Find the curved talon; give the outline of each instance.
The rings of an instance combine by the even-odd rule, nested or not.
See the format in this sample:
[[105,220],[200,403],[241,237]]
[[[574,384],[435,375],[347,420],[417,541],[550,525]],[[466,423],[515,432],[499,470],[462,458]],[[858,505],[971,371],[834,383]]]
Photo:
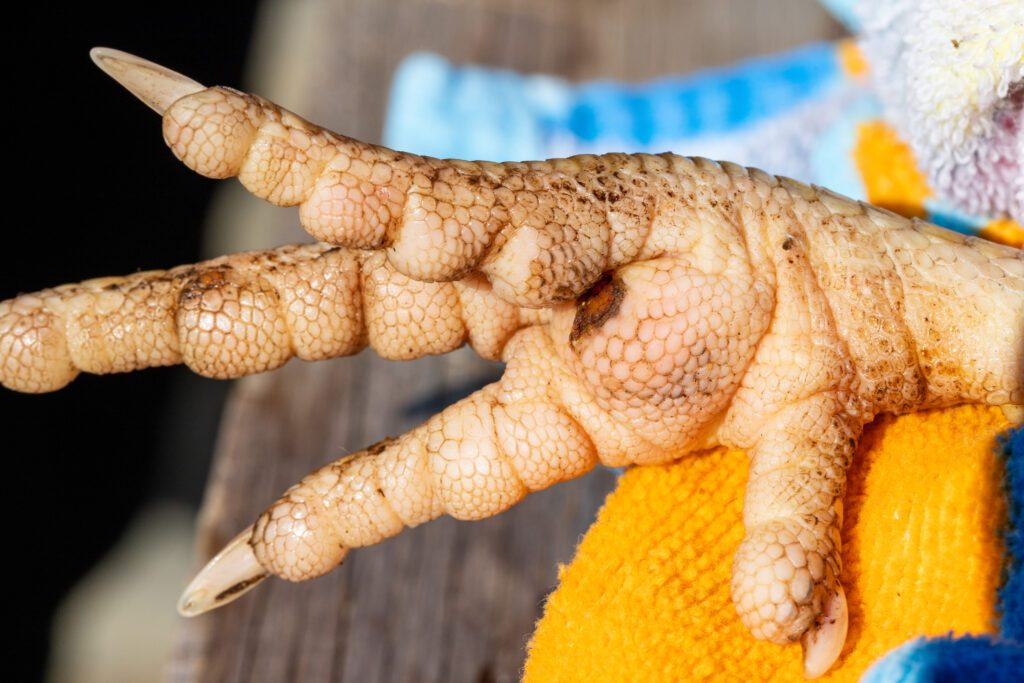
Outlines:
[[827,672],[839,657],[845,643],[848,629],[848,606],[842,586],[837,583],[837,591],[829,596],[828,600],[822,606],[822,611],[801,639],[804,655],[804,675],[809,678],[816,678]]
[[258,562],[250,544],[252,530],[251,526],[238,535],[213,558],[200,571],[185,589],[177,605],[178,612],[183,616],[193,617],[233,601],[263,581],[269,574]]
[[177,72],[134,55],[113,48],[97,47],[90,50],[90,56],[96,65],[156,112],[163,115],[170,105],[181,98],[204,90],[205,86]]

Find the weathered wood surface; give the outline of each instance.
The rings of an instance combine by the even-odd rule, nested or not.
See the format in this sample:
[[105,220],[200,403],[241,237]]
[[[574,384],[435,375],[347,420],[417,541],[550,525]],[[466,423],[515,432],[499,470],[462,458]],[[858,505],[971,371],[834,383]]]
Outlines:
[[[341,569],[322,579],[299,586],[272,580],[230,607],[186,623],[168,677],[174,681],[300,681],[312,683],[323,681],[518,681],[529,634],[555,581],[558,562],[566,562],[614,481],[608,471],[596,471],[585,478],[536,495],[495,519],[469,524],[445,519],[411,530],[376,547],[354,551]],[[271,45],[257,60],[252,87],[334,130],[372,141],[379,140],[391,74],[402,57],[414,50],[433,50],[455,60],[582,78],[638,79],[681,72],[838,35],[839,29],[812,0],[715,0],[683,2],[678,0],[411,0],[406,2],[375,0],[320,1],[272,4],[265,12],[262,43]],[[462,350],[448,356],[393,364],[367,354],[320,364],[292,363],[280,371],[238,382],[226,410],[199,531],[199,553],[204,559],[258,515],[281,491],[324,462],[410,428],[457,398],[497,377],[501,369]],[[294,211],[267,210],[248,200],[241,207],[226,202],[219,212],[243,226],[268,225],[235,242],[249,246],[257,234],[263,246],[301,238]],[[281,72],[280,59],[295,65]]]

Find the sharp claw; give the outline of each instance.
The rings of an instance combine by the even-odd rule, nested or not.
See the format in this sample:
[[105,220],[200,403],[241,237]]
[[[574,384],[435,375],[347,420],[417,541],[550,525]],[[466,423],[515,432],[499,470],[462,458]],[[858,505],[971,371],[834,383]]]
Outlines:
[[223,549],[201,570],[187,587],[179,601],[177,608],[181,615],[189,617],[195,616],[229,603],[257,585],[268,576],[268,572],[257,560],[249,543],[252,533],[251,526],[237,536]]
[[158,113],[162,115],[177,100],[205,89],[204,86],[189,78],[157,64],[125,52],[109,48],[97,47],[90,50],[90,55],[96,65]]
[[839,585],[837,592],[829,597],[822,608],[822,612],[810,629],[804,635],[802,641],[804,653],[804,673],[807,678],[816,678],[827,672],[837,659],[843,648],[846,639],[848,626],[848,609],[844,591]]

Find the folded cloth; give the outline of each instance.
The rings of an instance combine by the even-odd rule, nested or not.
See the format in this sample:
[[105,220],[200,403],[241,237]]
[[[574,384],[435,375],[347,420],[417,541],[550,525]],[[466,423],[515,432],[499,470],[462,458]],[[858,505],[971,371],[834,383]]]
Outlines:
[[[731,560],[743,534],[742,505],[748,458],[742,453],[720,449],[663,467],[634,468],[626,472],[582,541],[571,564],[560,569],[559,586],[550,597],[529,648],[524,680],[528,683],[556,683],[564,681],[803,680],[801,649],[754,640],[738,621],[729,594]],[[849,634],[842,655],[827,679],[856,681],[872,663],[913,637],[1000,633],[1000,586],[1016,581],[1015,594],[1002,594],[1002,605],[1020,604],[1020,561],[1006,562],[1007,470],[1015,470],[1015,496],[1022,496],[1019,477],[1024,474],[1024,442],[1004,459],[996,445],[1010,424],[998,408],[964,406],[945,410],[882,418],[867,429],[849,474],[843,529],[843,580],[850,608]],[[954,647],[958,658],[970,646],[946,639],[938,651],[909,650],[874,672],[874,681],[936,679],[889,676],[945,662]],[[993,640],[984,644],[1002,657],[989,656],[990,671],[1020,674],[995,664],[1021,657],[1022,649]],[[1020,613],[1002,618],[1009,637],[1020,637]],[[1016,522],[1020,522],[1021,498],[1015,498]],[[980,644],[969,661],[977,660]]]

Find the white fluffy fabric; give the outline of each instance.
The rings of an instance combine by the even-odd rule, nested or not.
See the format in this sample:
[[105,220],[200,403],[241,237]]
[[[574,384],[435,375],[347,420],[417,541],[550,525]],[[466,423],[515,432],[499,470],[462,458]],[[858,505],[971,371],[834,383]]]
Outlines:
[[862,21],[861,46],[871,66],[873,79],[889,121],[910,145],[939,198],[971,214],[985,216],[1009,216],[1018,221],[1024,220],[1024,0],[860,0],[855,8]]

